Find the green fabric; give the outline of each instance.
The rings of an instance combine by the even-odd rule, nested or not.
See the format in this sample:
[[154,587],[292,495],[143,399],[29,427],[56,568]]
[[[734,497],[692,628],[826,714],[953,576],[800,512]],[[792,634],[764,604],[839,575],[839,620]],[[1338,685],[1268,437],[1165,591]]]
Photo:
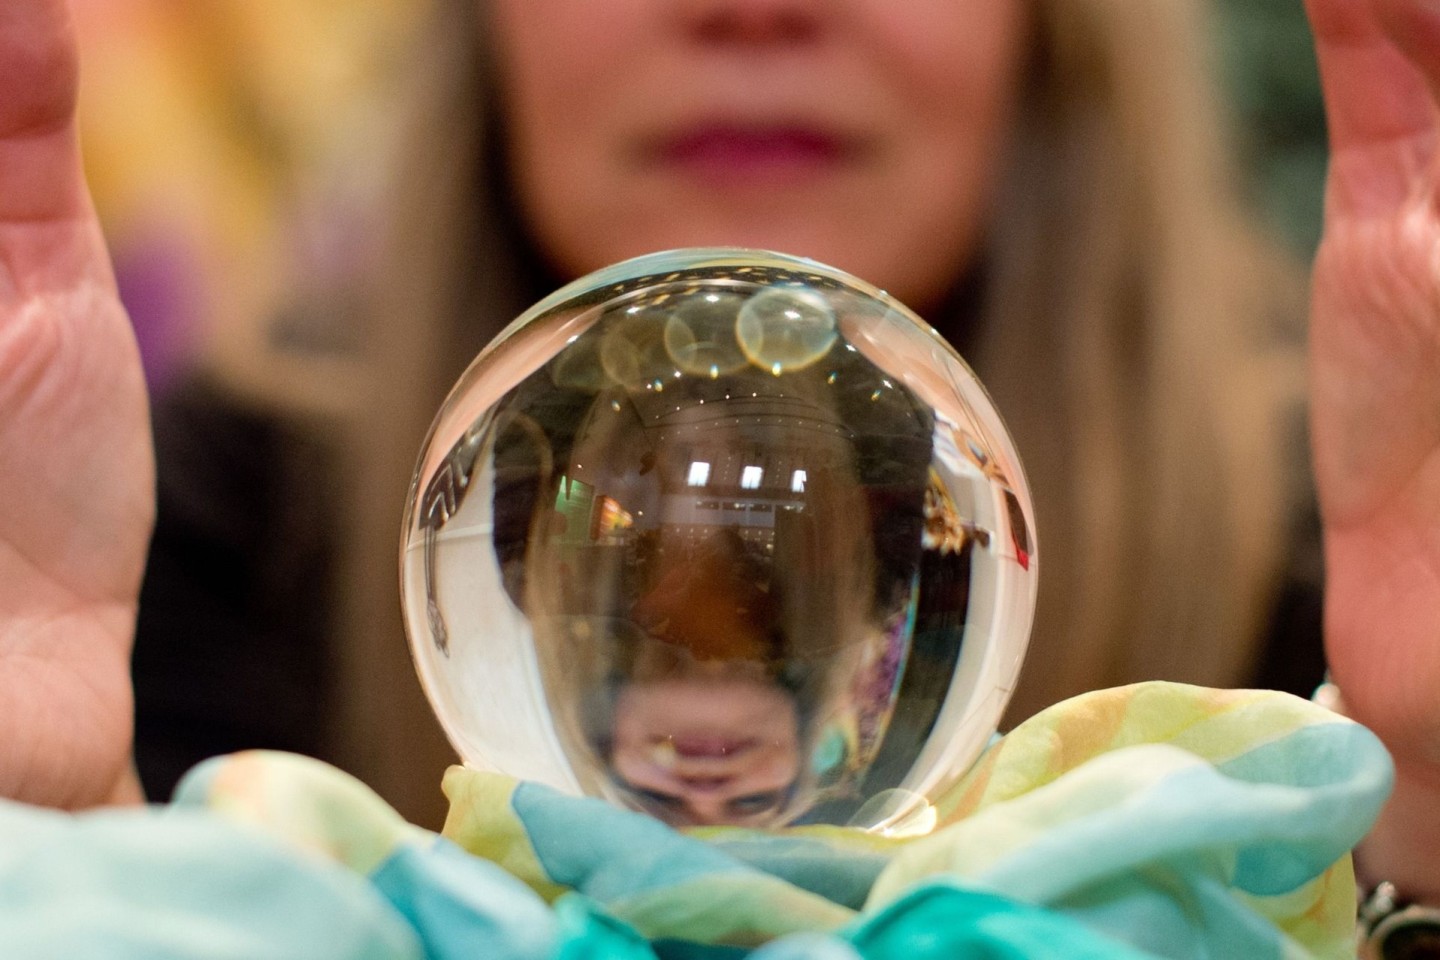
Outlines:
[[933,799],[938,827],[917,839],[884,838],[833,827],[804,827],[768,833],[715,828],[680,833],[646,816],[495,775],[454,767],[444,780],[453,808],[442,836],[414,828],[354,779],[321,763],[285,754],[251,753],[210,761],[192,773],[169,808],[72,816],[0,804],[0,940],[6,957],[357,958],[675,960],[923,960],[945,958],[1335,958],[1352,956],[1354,885],[1347,851],[1366,831],[1390,787],[1390,761],[1374,735],[1303,700],[1281,694],[1146,684],[1083,696],[1044,712],[995,743],[954,788]]

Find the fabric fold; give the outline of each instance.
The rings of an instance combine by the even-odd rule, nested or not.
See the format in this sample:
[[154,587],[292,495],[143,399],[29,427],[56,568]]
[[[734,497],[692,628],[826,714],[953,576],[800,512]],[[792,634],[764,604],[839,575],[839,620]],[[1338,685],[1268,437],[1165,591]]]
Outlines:
[[931,957],[1324,960],[1353,956],[1354,890],[1348,851],[1369,827],[1391,787],[1390,760],[1373,734],[1304,700],[1261,691],[1220,691],[1158,683],[1097,692],[1046,710],[996,742],[954,787],[933,800],[939,828],[920,839],[885,838],[834,827],[800,827],[770,832],[717,828],[677,831],[643,815],[491,773],[452,767],[443,784],[453,806],[442,835],[415,828],[354,778],[314,760],[263,751],[216,759],[193,770],[168,808],[71,816],[0,804],[0,938],[10,956],[86,955],[224,960],[240,956],[464,960],[730,960],[927,960]]

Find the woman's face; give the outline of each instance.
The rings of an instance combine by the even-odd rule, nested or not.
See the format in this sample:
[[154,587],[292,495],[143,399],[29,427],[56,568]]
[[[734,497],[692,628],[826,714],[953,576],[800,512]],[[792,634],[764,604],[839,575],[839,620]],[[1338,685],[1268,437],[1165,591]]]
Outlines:
[[774,684],[721,666],[718,672],[629,684],[622,689],[616,701],[611,756],[612,774],[633,793],[644,808],[674,825],[760,825],[770,821],[785,806],[801,769],[799,719],[794,698]]
[[575,275],[641,253],[683,246],[723,245],[767,248],[818,259],[859,275],[924,311],[945,295],[973,252],[1016,96],[1028,25],[1021,0],[491,0],[505,91],[510,157],[522,210],[542,248],[560,270]]

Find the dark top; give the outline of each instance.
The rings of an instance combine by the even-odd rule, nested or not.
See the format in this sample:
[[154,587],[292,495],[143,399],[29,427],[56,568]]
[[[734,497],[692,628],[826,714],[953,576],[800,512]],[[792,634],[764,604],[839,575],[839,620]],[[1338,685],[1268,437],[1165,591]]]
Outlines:
[[325,480],[334,474],[319,443],[271,417],[245,410],[201,382],[181,386],[156,404],[154,423],[158,478],[157,522],[141,594],[133,668],[136,699],[136,759],[143,784],[151,799],[167,799],[179,777],[201,759],[246,748],[274,748],[325,757],[325,703],[329,691],[333,536]]

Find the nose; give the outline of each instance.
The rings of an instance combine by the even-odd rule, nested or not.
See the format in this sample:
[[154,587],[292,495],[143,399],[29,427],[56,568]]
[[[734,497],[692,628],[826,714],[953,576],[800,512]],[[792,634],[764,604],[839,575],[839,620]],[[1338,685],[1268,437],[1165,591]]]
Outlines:
[[691,822],[700,825],[714,825],[728,822],[729,814],[726,788],[730,782],[728,776],[719,778],[689,778],[684,782],[681,792],[686,813]]
[[689,35],[697,42],[708,45],[794,45],[812,41],[821,34],[825,26],[826,8],[832,5],[822,0],[680,0],[674,5]]

